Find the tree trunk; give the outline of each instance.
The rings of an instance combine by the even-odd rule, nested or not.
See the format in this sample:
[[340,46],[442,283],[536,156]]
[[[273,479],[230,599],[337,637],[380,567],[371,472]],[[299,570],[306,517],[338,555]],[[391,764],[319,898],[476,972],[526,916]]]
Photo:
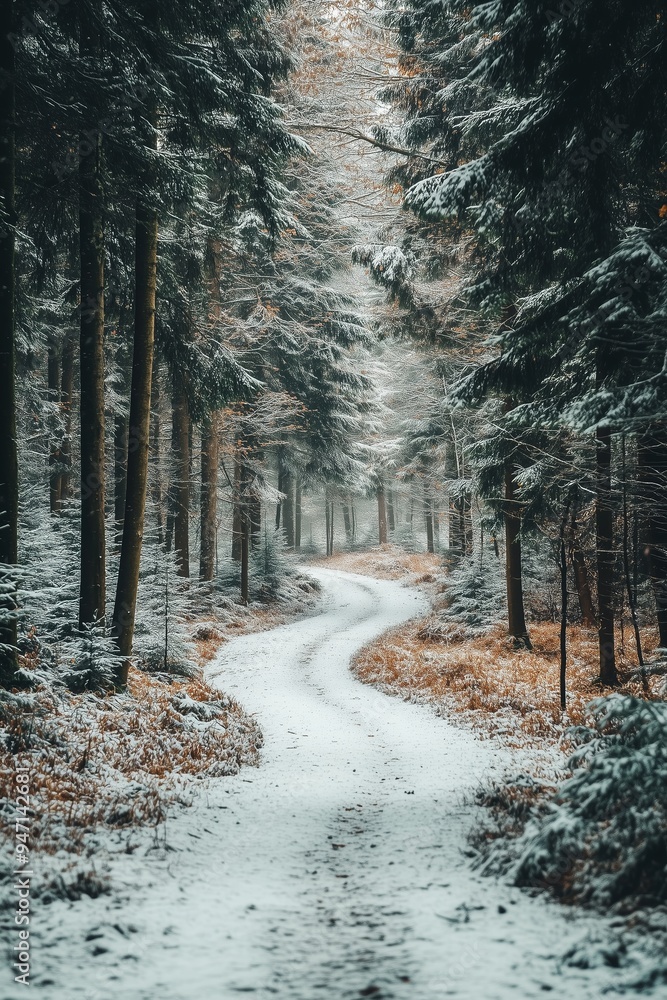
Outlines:
[[251,549],[255,550],[259,547],[261,540],[261,500],[253,490],[248,502],[248,510],[250,529],[250,535]]
[[379,545],[387,544],[387,514],[385,490],[384,484],[380,483],[377,488],[378,524]]
[[185,578],[189,577],[189,539],[190,475],[190,420],[187,396],[181,378],[175,378],[172,403],[173,437],[175,446],[173,458],[174,466],[174,547],[176,555],[177,574]]
[[611,492],[611,433],[608,427],[600,426],[596,434],[597,447],[596,452],[596,536],[599,619],[598,625],[599,645],[600,679],[603,684],[615,687],[618,683],[615,657],[614,614],[614,579],[615,563],[613,511]]
[[528,649],[532,648],[526,627],[522,583],[522,558],[520,530],[521,526],[520,508],[515,496],[514,471],[509,462],[505,470],[505,506],[506,562],[506,579],[509,634]]
[[295,492],[295,548],[300,550],[301,544],[302,520],[302,491],[301,480],[299,476],[296,477]]
[[214,578],[217,523],[218,440],[218,421],[216,413],[211,413],[202,426],[201,459],[200,537],[200,578],[204,581],[210,581]]
[[434,545],[434,551],[440,551],[440,523],[439,512],[436,507],[435,503],[432,499],[431,504],[431,511],[433,523]]
[[[16,565],[18,557],[17,537],[18,523],[18,465],[15,400],[16,386],[15,276],[15,56],[11,38],[17,31],[14,3],[5,1],[0,7],[0,75],[5,83],[0,114],[0,197],[4,210],[4,218],[0,220],[0,564],[11,567]],[[0,684],[7,689],[13,685],[18,664],[16,651],[17,627],[13,612],[17,604],[17,583],[13,569],[3,570],[3,582],[8,589],[2,600],[2,618],[0,622]]]
[[[279,456],[278,463],[278,483],[277,488],[280,493],[284,493],[284,478],[282,462]],[[276,505],[276,511],[275,526],[277,532],[280,528],[281,524],[282,504],[282,500],[279,500]]]
[[285,470],[283,476],[284,492],[286,496],[284,503],[283,518],[283,522],[285,534],[286,544],[289,549],[294,549],[295,543],[294,501],[294,478],[291,472]]
[[562,712],[566,710],[567,632],[568,595],[567,582],[567,555],[565,534],[569,508],[569,503],[564,512],[560,529],[559,561],[560,567],[561,599],[560,644],[560,703]]
[[74,337],[68,332],[64,342],[61,361],[61,381],[60,396],[64,427],[63,432],[63,437],[60,449],[61,463],[61,475],[59,487],[59,494],[61,507],[72,496],[71,479],[72,456],[71,451],[72,429],[72,414],[75,352]]
[[352,535],[351,526],[351,521],[349,508],[347,504],[343,502],[342,506],[342,510],[345,533],[348,544],[351,540]]
[[572,552],[572,560],[576,587],[583,625],[587,627],[594,627],[596,623],[596,618],[587,567],[584,554],[575,536]]
[[473,552],[473,532],[472,509],[470,499],[466,496],[463,501],[463,525],[464,555],[471,556]]
[[242,604],[247,606],[249,602],[249,562],[250,540],[250,523],[247,506],[244,502],[240,507],[241,546],[241,600]]
[[152,401],[150,432],[150,450],[153,462],[152,499],[154,504],[158,534],[158,545],[165,545],[164,500],[161,461],[161,432],[160,409],[161,391],[159,367],[154,360],[151,391]]
[[644,551],[647,557],[649,574],[656,604],[657,620],[660,648],[667,648],[667,434],[662,430],[650,429],[639,443],[640,480],[646,511]]
[[233,512],[231,558],[234,562],[241,562],[242,556],[242,536],[243,532],[242,519],[242,498],[243,482],[244,478],[243,473],[243,465],[239,458],[241,453],[239,448],[234,459],[234,495]]
[[[105,529],[105,426],[104,361],[104,273],[103,188],[101,174],[101,135],[86,141],[96,146],[88,154],[80,157],[79,170],[79,219],[81,291],[80,324],[81,539],[79,617],[80,627],[104,620],[105,613],[106,566]],[[92,62],[99,57],[99,40],[94,23],[82,13],[80,20],[80,54]]]
[[[136,212],[135,262],[135,314],[130,413],[130,444],[128,452],[127,487],[120,561],[113,619],[113,631],[120,652],[125,659],[117,677],[117,684],[121,689],[126,686],[132,648],[147,490],[152,377],[154,346],[158,230],[158,212],[139,201]],[[151,134],[148,141],[153,149],[157,148],[157,113],[154,105],[150,113]]]
[[125,507],[125,498],[127,482],[127,460],[129,444],[129,416],[122,413],[117,412],[114,418],[114,546],[119,552],[122,541],[123,523]]
[[424,486],[424,503],[425,521],[427,540],[427,553],[434,553],[434,543],[433,520],[432,507],[426,486]]
[[[50,471],[49,482],[50,510],[51,514],[58,514],[61,506],[60,492],[62,480],[61,457],[61,442],[52,440],[50,447],[49,463]],[[50,340],[48,347],[48,362],[47,381],[49,402],[56,405],[60,403],[60,369],[58,348],[54,340]]]
[[387,516],[389,532],[395,532],[395,520],[394,497],[393,490],[389,489],[387,492]]

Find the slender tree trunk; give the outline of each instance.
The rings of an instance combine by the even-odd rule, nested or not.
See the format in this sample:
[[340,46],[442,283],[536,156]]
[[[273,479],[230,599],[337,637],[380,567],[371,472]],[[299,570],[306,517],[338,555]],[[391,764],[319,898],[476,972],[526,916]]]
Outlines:
[[623,546],[622,550],[624,577],[638,660],[638,664],[642,671],[645,692],[648,691],[648,680],[643,669],[644,663],[640,632],[636,605],[633,591],[629,555],[629,530],[626,461],[626,446],[625,435],[622,435],[622,485],[623,507]]
[[326,544],[326,556],[329,557],[331,553],[330,550],[330,507],[328,498],[325,494],[325,522]]
[[[282,462],[281,458],[279,456],[278,463],[278,483],[277,488],[280,493],[284,493],[284,476]],[[277,532],[280,528],[281,524],[282,504],[282,500],[279,500],[276,505],[276,511],[275,526]]]
[[440,521],[439,512],[436,507],[435,501],[431,500],[431,512],[433,524],[434,544],[434,551],[440,551]]
[[647,556],[649,574],[656,604],[657,620],[660,648],[667,648],[667,435],[663,430],[650,429],[639,443],[640,480],[644,502],[646,509],[644,550]]
[[250,540],[250,526],[247,511],[243,509],[241,515],[241,600],[242,604],[247,606],[249,602],[249,562]]
[[301,546],[302,520],[302,493],[301,478],[297,475],[295,486],[295,548],[298,550]]
[[[215,563],[217,532],[217,501],[219,450],[219,414],[213,411],[204,421],[202,425],[201,458],[200,540],[200,579],[207,581],[212,580],[215,572]],[[221,263],[221,250],[219,242],[210,235],[207,240],[207,279],[210,317],[214,328],[220,325],[222,315],[220,293]],[[214,200],[219,201],[218,184],[211,183],[210,195]]]
[[158,533],[158,544],[161,546],[165,544],[164,497],[161,460],[161,430],[160,411],[161,391],[159,367],[154,360],[151,392],[152,402],[150,432],[151,441],[150,448],[152,455],[153,472],[152,487],[152,498],[155,510]]
[[61,381],[60,396],[64,427],[63,432],[63,437],[60,449],[61,463],[61,475],[59,487],[59,495],[61,507],[72,495],[71,478],[72,456],[71,452],[72,432],[72,417],[75,351],[74,337],[69,332],[65,337],[61,361]]
[[216,413],[212,413],[204,422],[202,426],[201,459],[200,540],[200,578],[204,581],[210,581],[214,578],[217,519],[218,442],[218,421]]
[[18,562],[18,464],[15,397],[16,391],[15,270],[15,56],[11,38],[17,31],[14,3],[9,0],[0,5],[0,78],[4,83],[0,108],[0,197],[4,218],[0,218],[0,563],[9,568],[3,571],[3,583],[9,588],[2,602],[2,619],[0,623],[0,684],[7,689],[13,686],[18,663],[16,650],[17,630],[14,614],[18,599],[16,574],[12,567]]
[[190,420],[187,396],[179,377],[174,382],[172,406],[173,434],[175,449],[173,457],[174,465],[174,545],[176,556],[177,574],[182,577],[189,577],[189,518],[190,496]]
[[466,496],[463,501],[463,530],[464,552],[466,556],[471,556],[473,552],[473,532],[472,509],[470,499]]
[[426,486],[424,486],[424,504],[425,522],[427,538],[427,553],[434,553],[434,543],[433,520],[432,508],[431,503]]
[[588,572],[584,554],[575,535],[572,553],[572,560],[576,587],[583,625],[587,627],[594,627],[596,623],[596,618]]
[[261,501],[254,491],[253,491],[249,499],[248,506],[250,529],[251,550],[255,550],[259,547],[261,540]]
[[377,488],[378,524],[379,545],[387,544],[387,514],[385,490],[384,484],[380,483]]
[[394,497],[393,490],[389,489],[387,492],[387,516],[389,532],[395,532],[395,518]]
[[560,566],[561,600],[560,641],[560,700],[561,710],[565,712],[567,703],[566,680],[567,656],[567,624],[568,602],[567,575],[567,554],[565,534],[569,510],[569,502],[564,511],[560,529],[559,562]]
[[[126,500],[120,561],[113,619],[113,631],[120,652],[125,659],[117,677],[117,684],[121,689],[126,686],[133,640],[148,477],[148,463],[155,320],[158,226],[157,212],[139,201],[136,212],[135,262],[135,314],[132,377],[130,401],[130,442],[128,457]],[[153,149],[157,149],[157,113],[154,105],[150,113],[151,134],[149,142]]]
[[615,656],[614,615],[614,580],[615,562],[613,509],[611,494],[611,433],[608,427],[600,426],[597,431],[596,470],[597,487],[596,502],[596,535],[599,618],[598,626],[599,644],[600,680],[604,685],[615,686],[618,682]]
[[286,544],[289,549],[294,549],[295,543],[294,494],[294,478],[291,472],[285,470],[283,476],[284,492],[286,496],[284,503],[283,520],[285,534]]
[[129,415],[117,412],[114,418],[114,539],[115,547],[119,552],[122,541],[123,523],[125,508],[125,498],[127,483],[127,462],[129,443]]
[[[102,621],[105,615],[106,572],[105,519],[105,420],[104,367],[104,271],[103,188],[101,174],[101,136],[91,140],[96,147],[79,159],[79,224],[81,281],[80,340],[80,423],[81,449],[81,539],[79,621],[80,626]],[[80,53],[91,61],[100,56],[96,25],[83,13],[80,18]]]
[[351,540],[351,523],[349,507],[346,503],[342,503],[342,510],[345,533],[348,544]]
[[234,562],[241,562],[242,558],[242,536],[243,532],[242,517],[242,506],[243,502],[242,493],[244,483],[243,466],[240,458],[241,452],[239,446],[234,459],[234,499],[232,521],[232,535],[231,558]]
[[[60,494],[62,478],[61,458],[62,460],[61,443],[53,439],[50,448],[49,462],[50,470],[49,482],[50,486],[50,512],[58,515],[61,505],[61,498]],[[48,365],[47,378],[49,402],[57,405],[60,400],[60,368],[58,347],[54,340],[50,340],[48,347]]]
[[522,578],[521,521],[520,506],[516,499],[513,466],[508,462],[505,471],[505,510],[506,558],[506,578],[508,617],[508,631],[511,636],[530,650],[531,646],[525,620]]

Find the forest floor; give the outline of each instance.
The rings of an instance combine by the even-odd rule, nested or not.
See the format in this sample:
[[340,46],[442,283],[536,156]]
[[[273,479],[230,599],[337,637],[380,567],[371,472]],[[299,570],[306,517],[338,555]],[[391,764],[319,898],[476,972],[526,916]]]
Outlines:
[[[381,580],[319,568],[310,570],[323,586],[318,612],[297,622],[227,641],[207,667],[207,681],[240,701],[265,735],[259,768],[200,782],[189,809],[172,808],[159,829],[99,839],[94,863],[108,870],[111,891],[92,899],[36,901],[33,923],[33,988],[53,1000],[195,1000],[202,997],[229,1000],[242,994],[300,1000],[334,995],[339,1000],[428,1000],[449,996],[475,1000],[531,1000],[547,993],[584,1000],[617,991],[644,995],[645,957],[632,938],[599,916],[559,906],[470,871],[466,838],[481,816],[471,793],[504,772],[532,766],[539,755],[533,748],[509,748],[437,716],[431,706],[406,703],[356,680],[349,669],[352,658],[377,636],[427,612],[426,596],[399,580]],[[12,1000],[24,994],[9,982],[1,995]],[[542,754],[544,767],[559,764],[554,750]]]
[[[439,713],[497,738],[509,746],[560,744],[569,726],[583,724],[587,716],[586,705],[604,692],[596,678],[598,639],[594,630],[576,626],[567,628],[568,659],[567,674],[568,700],[566,713],[561,712],[559,689],[560,660],[559,645],[559,624],[552,622],[531,623],[529,627],[533,650],[516,649],[501,624],[482,636],[447,643],[429,638],[427,632],[430,617],[426,617],[390,631],[362,650],[354,660],[353,669],[358,679],[409,701],[432,703]],[[619,657],[621,677],[626,678],[619,688],[620,692],[642,697],[642,681],[636,675],[636,659]],[[657,644],[656,637],[650,637],[644,651],[649,655]],[[664,682],[662,678],[650,678],[652,692]]]
[[[205,600],[201,614],[192,613],[181,625],[200,667],[193,677],[130,668],[127,693],[116,695],[87,692],[76,695],[57,683],[35,662],[24,662],[24,668],[35,671],[38,687],[25,695],[7,695],[0,703],[0,801],[8,804],[0,812],[0,834],[7,852],[15,848],[15,810],[8,806],[16,800],[15,777],[20,763],[29,770],[30,819],[28,840],[30,860],[50,874],[36,884],[33,894],[46,903],[55,898],[75,899],[108,891],[108,878],[95,863],[98,845],[108,836],[130,843],[133,832],[143,826],[158,832],[172,805],[190,803],[193,780],[236,774],[241,767],[257,765],[263,736],[257,723],[236,701],[214,688],[202,677],[206,663],[231,639],[278,627],[313,610],[318,590],[313,580],[293,573],[280,600],[243,606],[232,598],[218,595],[215,607]],[[7,898],[12,896],[9,866],[0,875],[0,913]]]
[[[560,656],[560,624],[552,621],[529,622],[532,650],[516,649],[501,623],[479,637],[446,641],[429,636],[430,613],[388,631],[363,648],[354,658],[352,668],[358,680],[411,702],[432,704],[441,716],[473,728],[481,734],[493,736],[509,747],[560,745],[568,727],[584,723],[588,702],[604,693],[597,680],[598,638],[595,630],[575,625],[567,627],[568,666],[567,671],[568,705],[566,713],[561,712],[559,688]],[[419,588],[429,600],[432,612],[443,605],[447,577],[441,556],[425,553],[409,553],[391,544],[366,551],[341,552],[314,564],[382,579],[394,579]],[[627,627],[623,636],[618,631],[616,643],[622,694],[644,695],[642,680],[639,676],[632,634]],[[643,653],[649,661],[658,644],[657,631],[643,630]],[[665,682],[661,676],[648,678],[650,693],[654,697]]]

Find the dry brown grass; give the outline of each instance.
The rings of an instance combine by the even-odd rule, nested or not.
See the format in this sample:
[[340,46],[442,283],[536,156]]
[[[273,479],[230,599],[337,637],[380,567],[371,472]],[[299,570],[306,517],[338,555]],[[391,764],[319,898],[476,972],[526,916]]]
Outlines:
[[312,564],[380,579],[403,580],[407,583],[420,584],[427,584],[435,582],[435,576],[442,573],[442,559],[437,555],[426,553],[410,553],[391,543],[362,551],[334,553],[332,557],[315,559]]
[[[167,803],[183,796],[182,775],[211,776],[236,773],[242,764],[256,764],[262,740],[258,725],[234,702],[199,679],[167,683],[133,669],[126,695],[102,697],[39,692],[32,697],[34,710],[30,716],[6,702],[2,704],[3,721],[10,731],[13,748],[30,770],[31,848],[54,852],[63,848],[74,852],[82,850],[84,835],[100,825],[118,828],[158,824],[164,817]],[[6,802],[13,802],[17,756],[4,746],[0,751],[0,794]],[[13,809],[0,814],[0,827],[9,836],[14,825]]]
[[[416,621],[389,632],[363,649],[353,663],[354,672],[360,680],[407,699],[435,703],[443,714],[458,716],[484,732],[498,736],[511,745],[556,743],[569,725],[584,722],[586,703],[603,692],[596,682],[597,638],[595,632],[574,626],[568,629],[568,709],[566,718],[562,717],[559,699],[559,626],[552,622],[531,624],[532,651],[517,650],[501,628],[487,635],[457,643],[446,644],[419,638],[418,634],[426,622]],[[626,658],[621,656],[621,671],[635,668],[626,632]],[[629,680],[621,690],[642,696],[641,682]],[[656,645],[656,637],[647,642],[647,653]]]

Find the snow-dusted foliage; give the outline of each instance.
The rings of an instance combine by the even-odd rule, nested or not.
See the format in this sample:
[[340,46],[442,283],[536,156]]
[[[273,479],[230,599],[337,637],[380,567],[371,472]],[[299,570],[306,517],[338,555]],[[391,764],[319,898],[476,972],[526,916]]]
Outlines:
[[502,619],[506,611],[505,603],[503,565],[500,559],[493,557],[487,558],[482,562],[477,556],[462,560],[447,577],[445,594],[446,606],[422,631],[422,637],[452,641],[459,641],[492,631]]
[[531,820],[516,844],[515,859],[511,868],[513,879],[520,885],[552,886],[564,897],[601,907],[615,906],[621,910],[667,903],[667,705],[618,694],[591,703],[592,724],[571,731],[577,746],[569,762],[575,774],[563,784],[545,810]]

